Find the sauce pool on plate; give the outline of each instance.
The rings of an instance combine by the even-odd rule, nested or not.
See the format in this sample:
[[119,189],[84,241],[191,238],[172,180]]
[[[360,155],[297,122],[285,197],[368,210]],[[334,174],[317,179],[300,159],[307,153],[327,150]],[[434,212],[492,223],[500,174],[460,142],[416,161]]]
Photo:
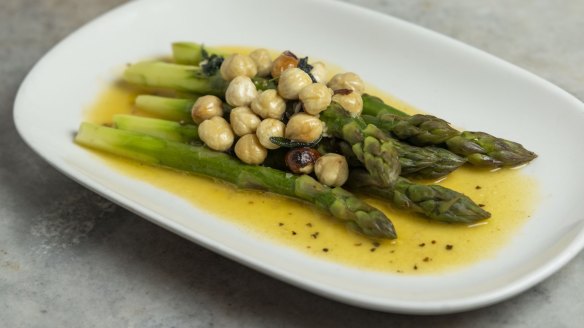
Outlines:
[[[463,193],[492,213],[492,218],[470,225],[448,224],[433,221],[393,208],[382,200],[366,197],[369,203],[386,213],[395,225],[398,235],[398,240],[375,240],[356,234],[334,219],[316,209],[301,202],[268,193],[238,189],[228,184],[174,170],[148,166],[129,160],[101,153],[94,152],[108,165],[128,175],[180,196],[200,208],[242,227],[251,233],[320,258],[363,269],[400,274],[428,274],[453,270],[494,256],[513,236],[533,212],[537,199],[537,184],[535,179],[524,174],[518,169],[503,169],[495,171],[478,170],[467,164],[440,181],[441,185]],[[132,104],[137,92],[121,84],[114,84],[106,89],[86,112],[84,120],[99,124],[111,123],[113,114],[139,114]],[[414,111],[405,104],[393,98],[384,97],[387,102],[407,111]]]

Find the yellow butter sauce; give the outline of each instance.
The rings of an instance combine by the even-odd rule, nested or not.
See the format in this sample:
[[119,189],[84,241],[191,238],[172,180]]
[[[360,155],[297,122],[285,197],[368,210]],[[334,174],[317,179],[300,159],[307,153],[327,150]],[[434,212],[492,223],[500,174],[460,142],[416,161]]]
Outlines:
[[[147,166],[136,162],[95,152],[108,165],[129,175],[171,192],[220,217],[242,227],[251,233],[320,258],[364,269],[399,274],[426,274],[453,270],[494,256],[513,236],[534,210],[538,195],[536,179],[523,174],[520,169],[504,169],[490,172],[466,166],[459,169],[439,183],[444,186],[464,193],[493,214],[491,218],[472,225],[458,225],[435,222],[406,212],[394,209],[382,200],[365,198],[369,203],[383,211],[393,221],[398,233],[398,239],[393,241],[376,241],[354,233],[331,217],[302,202],[267,193],[237,189],[230,185],[207,178],[167,169]],[[87,111],[85,117],[87,121],[101,124],[111,122],[112,115],[118,113],[135,113],[132,103],[136,93],[122,85],[113,85],[105,90]],[[405,103],[401,102],[396,107],[412,111]]]

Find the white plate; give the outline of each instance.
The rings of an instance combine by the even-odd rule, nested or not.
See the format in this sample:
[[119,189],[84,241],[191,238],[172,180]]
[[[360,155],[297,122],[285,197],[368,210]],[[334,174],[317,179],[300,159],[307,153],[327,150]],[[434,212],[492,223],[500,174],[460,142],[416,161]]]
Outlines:
[[[578,143],[584,139],[584,105],[570,95],[542,79],[482,52],[438,34],[390,17],[338,2],[300,0],[292,6],[284,2],[252,0],[238,1],[145,0],[129,3],[88,24],[56,46],[35,66],[21,86],[15,105],[14,116],[18,131],[30,146],[55,167],[77,181],[100,194],[160,225],[221,254],[295,285],[327,297],[359,306],[386,311],[412,313],[444,313],[465,310],[495,303],[525,290],[552,274],[577,254],[584,245],[583,194],[584,176],[581,171],[583,156]],[[127,177],[92,160],[92,156],[72,142],[72,137],[82,119],[82,113],[105,85],[116,79],[125,63],[169,53],[169,43],[177,40],[191,40],[217,44],[241,44],[279,49],[291,49],[333,62],[348,70],[359,72],[364,79],[414,105],[446,118],[459,126],[484,130],[521,142],[541,156],[524,170],[538,179],[542,195],[537,211],[496,258],[446,274],[423,276],[402,276],[369,272],[324,262],[284,247],[275,247],[197,209],[173,195]],[[193,214],[202,219],[193,223]]]

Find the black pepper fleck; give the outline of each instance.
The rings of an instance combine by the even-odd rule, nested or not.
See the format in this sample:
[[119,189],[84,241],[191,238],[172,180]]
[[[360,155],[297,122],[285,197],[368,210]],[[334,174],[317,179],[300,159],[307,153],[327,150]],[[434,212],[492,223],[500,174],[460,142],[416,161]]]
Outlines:
[[431,241],[432,244],[436,244],[436,241],[434,240]]
[[449,245],[446,245],[445,249],[446,247],[446,250],[452,250],[453,249],[453,245],[447,244]]
[[374,242],[371,244],[375,247],[379,247],[380,245],[380,243],[378,242]]
[[414,265],[413,269],[415,270],[419,270],[418,269],[417,265]]
[[370,252],[375,252],[376,248],[372,248],[371,247]]
[[354,246],[358,246],[356,247],[362,246],[362,243],[355,243]]
[[312,223],[307,223],[306,226],[308,227],[312,227]]
[[482,187],[478,185],[474,188],[478,190],[482,188]]
[[422,243],[417,246],[421,247],[424,247],[425,245],[425,243]]
[[290,232],[293,234],[291,235],[296,235],[298,234],[294,231]]
[[317,239],[319,234],[319,232],[314,232],[316,233],[311,234],[311,237],[315,239]]
[[478,204],[479,207],[485,207],[485,204]]
[[430,259],[432,258],[426,257],[422,260],[425,262],[428,262],[432,260]]
[[280,223],[282,222],[278,223],[278,224],[280,227],[284,225],[284,223]]
[[330,250],[327,248],[323,248],[322,250],[323,252],[327,252]]

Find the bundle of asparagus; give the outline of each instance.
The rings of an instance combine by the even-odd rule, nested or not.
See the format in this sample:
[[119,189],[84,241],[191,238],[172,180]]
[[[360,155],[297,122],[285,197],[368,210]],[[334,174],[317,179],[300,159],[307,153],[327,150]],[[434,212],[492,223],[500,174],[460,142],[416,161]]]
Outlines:
[[265,49],[257,49],[248,56],[229,54],[194,43],[174,43],[173,48],[174,63],[160,62],[142,62],[129,66],[124,73],[124,81],[143,87],[165,88],[189,97],[173,98],[144,94],[136,97],[135,106],[159,118],[149,118],[127,115],[115,115],[112,128],[83,122],[74,140],[80,144],[151,164],[197,173],[229,182],[239,187],[264,190],[309,202],[345,223],[355,231],[376,238],[398,238],[393,225],[385,215],[341,187],[387,200],[395,207],[420,214],[430,219],[453,223],[471,223],[491,216],[464,194],[437,185],[416,182],[409,179],[434,179],[445,176],[465,163],[493,167],[518,165],[532,160],[536,156],[516,143],[478,132],[458,132],[441,119],[426,115],[407,116],[374,97],[363,94],[363,82],[353,73],[338,74],[326,84],[323,63],[308,63],[308,58],[299,58],[287,51],[273,61]]

